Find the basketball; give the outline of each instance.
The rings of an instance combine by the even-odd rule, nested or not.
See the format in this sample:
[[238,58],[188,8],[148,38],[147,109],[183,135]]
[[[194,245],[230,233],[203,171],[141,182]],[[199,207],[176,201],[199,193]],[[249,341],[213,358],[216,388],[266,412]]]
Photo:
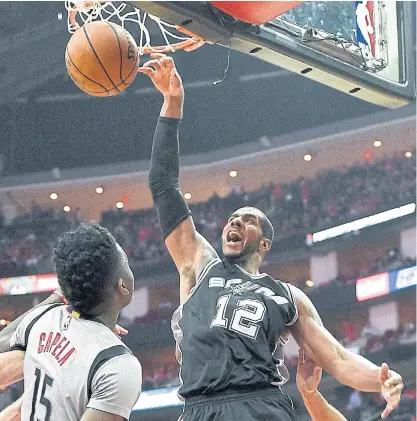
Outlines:
[[129,32],[120,26],[106,21],[99,21],[85,24],[75,32],[68,43],[65,54],[66,67],[71,78],[82,91],[94,96],[112,96],[117,95],[126,90],[136,77],[139,64],[139,56],[136,42]]

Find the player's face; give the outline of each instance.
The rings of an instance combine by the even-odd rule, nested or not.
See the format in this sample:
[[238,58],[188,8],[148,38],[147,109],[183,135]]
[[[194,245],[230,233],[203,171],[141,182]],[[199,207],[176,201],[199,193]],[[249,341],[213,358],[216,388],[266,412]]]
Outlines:
[[251,255],[258,249],[262,236],[261,226],[259,217],[250,213],[237,211],[229,219],[223,230],[222,237],[222,249],[225,257],[236,258]]

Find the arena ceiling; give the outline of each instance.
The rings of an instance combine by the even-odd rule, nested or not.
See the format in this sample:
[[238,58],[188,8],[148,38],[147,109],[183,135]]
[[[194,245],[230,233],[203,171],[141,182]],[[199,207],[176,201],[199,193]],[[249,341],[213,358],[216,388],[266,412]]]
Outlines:
[[[54,168],[70,168],[145,159],[149,159],[152,136],[161,101],[145,76],[139,75],[125,95],[110,99],[94,98],[82,96],[65,71],[64,53],[69,37],[66,29],[64,1],[56,2],[0,2],[0,86],[2,93],[0,97],[0,153],[3,157],[3,175],[50,170]],[[186,95],[185,115],[182,127],[182,154],[195,154],[232,146],[238,148],[263,136],[273,136],[297,132],[321,125],[376,113],[381,109],[251,57],[232,51],[230,70],[225,80],[214,87],[213,82],[222,78],[227,62],[227,48],[206,46],[190,54],[176,53],[176,62],[185,83]],[[57,19],[61,12],[63,20]]]

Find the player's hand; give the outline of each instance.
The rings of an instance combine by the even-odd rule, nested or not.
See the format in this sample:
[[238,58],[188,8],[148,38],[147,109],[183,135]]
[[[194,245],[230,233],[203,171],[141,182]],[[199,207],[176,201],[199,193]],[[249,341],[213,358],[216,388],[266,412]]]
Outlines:
[[381,393],[383,397],[387,403],[386,407],[381,415],[381,418],[386,418],[399,404],[401,397],[401,393],[404,387],[401,375],[392,370],[390,370],[387,364],[383,363],[380,367],[378,377],[381,384]]
[[150,77],[156,89],[161,92],[164,97],[184,97],[184,92],[181,78],[175,66],[173,58],[159,53],[150,54],[151,60],[147,61],[143,66],[139,67],[138,71],[145,74]]
[[299,352],[296,381],[298,389],[301,394],[311,394],[317,391],[317,388],[321,380],[322,374],[322,368],[316,365],[316,364],[300,347]]
[[129,331],[124,328],[116,324],[115,328],[114,333],[119,336],[123,335],[127,335]]

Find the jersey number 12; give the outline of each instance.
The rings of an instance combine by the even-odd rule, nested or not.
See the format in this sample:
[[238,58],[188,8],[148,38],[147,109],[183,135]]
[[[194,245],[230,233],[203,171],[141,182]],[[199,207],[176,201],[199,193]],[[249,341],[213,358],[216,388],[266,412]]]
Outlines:
[[256,339],[260,326],[260,322],[263,320],[266,310],[265,305],[262,301],[251,299],[244,299],[237,301],[237,308],[234,309],[233,314],[229,322],[228,318],[226,318],[226,310],[231,296],[230,294],[219,297],[217,304],[217,311],[215,317],[211,323],[210,327],[216,326],[231,330],[253,339]]
[[[45,397],[46,389],[51,387],[54,380],[46,374],[42,372],[39,368],[35,368],[35,380],[34,391],[32,401],[32,406],[31,410],[30,421],[40,421],[36,416],[35,420],[36,407],[38,402],[45,407],[45,411],[46,411],[44,419],[42,421],[50,421],[52,408],[51,403],[49,399]],[[39,387],[42,382],[42,387],[41,392],[39,397]]]

